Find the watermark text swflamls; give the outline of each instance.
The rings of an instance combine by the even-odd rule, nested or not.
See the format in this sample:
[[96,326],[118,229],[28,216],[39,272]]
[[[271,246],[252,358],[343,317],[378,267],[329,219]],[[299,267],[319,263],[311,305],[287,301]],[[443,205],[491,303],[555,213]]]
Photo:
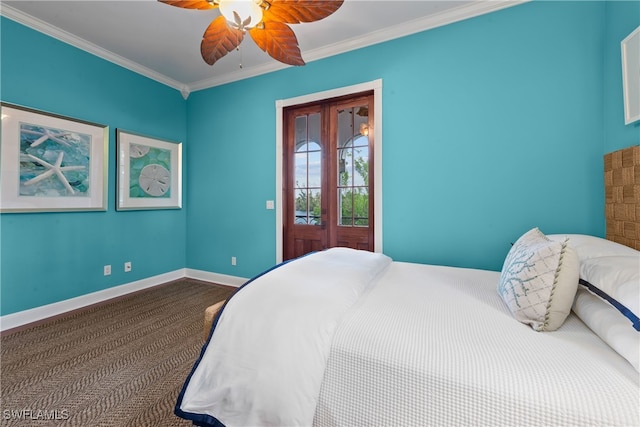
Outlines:
[[51,410],[39,409],[24,408],[20,409],[6,409],[2,411],[3,420],[65,420],[69,419],[69,411],[66,409],[57,409]]

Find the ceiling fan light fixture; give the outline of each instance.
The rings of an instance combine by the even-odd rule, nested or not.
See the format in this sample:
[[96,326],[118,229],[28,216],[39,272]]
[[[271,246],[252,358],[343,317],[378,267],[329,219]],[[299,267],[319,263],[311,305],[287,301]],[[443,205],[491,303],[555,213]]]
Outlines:
[[258,47],[276,60],[289,65],[300,66],[305,65],[295,33],[289,24],[313,22],[326,18],[340,8],[345,0],[157,0],[162,3],[181,8],[202,10],[219,9],[220,15],[213,19],[205,31],[200,44],[200,50],[202,57],[207,64],[212,65],[234,49],[238,49],[247,32]]
[[262,20],[263,14],[263,10],[259,4],[261,0],[219,0],[219,8],[220,12],[225,18],[230,25],[238,29],[243,30],[252,28],[258,25]]

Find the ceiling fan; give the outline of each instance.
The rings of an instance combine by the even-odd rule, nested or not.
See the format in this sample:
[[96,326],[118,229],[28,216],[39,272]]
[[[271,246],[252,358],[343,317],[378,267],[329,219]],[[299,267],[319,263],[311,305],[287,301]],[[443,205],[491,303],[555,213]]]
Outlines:
[[330,15],[340,8],[344,0],[188,0],[158,0],[159,2],[182,8],[203,10],[219,8],[221,15],[212,21],[204,33],[201,45],[201,53],[205,62],[210,65],[238,47],[247,31],[258,46],[273,58],[286,64],[300,66],[305,64],[295,34],[288,24],[293,24],[318,21]]

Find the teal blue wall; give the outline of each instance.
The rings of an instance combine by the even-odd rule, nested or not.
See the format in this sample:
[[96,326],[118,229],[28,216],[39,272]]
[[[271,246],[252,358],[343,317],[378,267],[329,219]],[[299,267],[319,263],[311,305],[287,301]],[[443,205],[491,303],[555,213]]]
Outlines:
[[[398,260],[499,269],[511,243],[523,232],[538,225],[546,233],[565,232],[604,234],[603,195],[593,189],[602,187],[603,95],[603,66],[602,61],[605,5],[597,2],[534,2],[334,57],[244,81],[193,93],[188,100],[188,130],[191,148],[188,158],[191,196],[188,213],[188,267],[248,277],[271,265],[275,259],[275,213],[264,209],[265,200],[275,199],[275,101],[382,78],[383,82],[383,214],[384,252]],[[230,256],[237,256],[238,266],[230,266]]]
[[[185,210],[115,212],[116,153],[115,129],[119,128],[178,141],[186,140],[186,103],[177,91],[2,17],[0,23],[1,60],[0,65],[0,93],[2,101],[107,125],[110,129],[108,210],[104,212],[5,214],[0,215],[0,257],[1,311],[3,315],[70,298],[182,268],[186,265]],[[133,271],[125,274],[123,268],[124,261],[133,261]],[[103,276],[103,267],[111,263],[113,272],[111,276]]]
[[[383,79],[383,177],[384,251],[396,260],[499,269],[512,241],[531,227],[538,226],[546,233],[569,232],[604,235],[602,153],[638,143],[637,127],[622,125],[619,41],[639,23],[636,2],[556,2],[536,1],[455,24],[266,75],[192,93],[187,102],[174,90],[3,18],[1,22],[1,100],[110,125],[109,204],[108,212],[34,214],[4,214],[0,216],[0,284],[3,315],[186,267],[249,278],[275,262],[275,211],[265,209],[265,200],[275,200],[275,101],[378,79]],[[115,212],[115,132],[118,128],[185,142],[185,209],[179,210]],[[134,272],[122,273],[122,262],[133,260]],[[103,264],[113,264],[113,276],[102,277]],[[230,256],[237,256],[238,266],[230,266]]]
[[640,144],[640,121],[628,125],[624,125],[624,118],[621,53],[621,41],[640,25],[640,1],[617,1],[606,3],[606,24],[604,62],[605,66],[604,93],[605,112],[604,121],[605,130],[604,151],[606,153],[630,146]]

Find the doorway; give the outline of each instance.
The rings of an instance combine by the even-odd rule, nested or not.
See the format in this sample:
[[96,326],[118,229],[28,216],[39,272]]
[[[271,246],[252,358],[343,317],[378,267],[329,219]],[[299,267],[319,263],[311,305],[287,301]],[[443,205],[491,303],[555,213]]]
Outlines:
[[310,252],[338,246],[374,251],[374,226],[375,222],[373,185],[375,181],[375,173],[372,166],[374,158],[374,107],[373,90],[356,94],[287,107],[283,112],[283,245],[283,260],[295,258]]
[[374,228],[374,252],[383,252],[383,218],[382,203],[383,199],[382,190],[382,152],[383,148],[382,93],[383,83],[382,79],[370,81],[284,99],[276,100],[275,105],[276,114],[275,119],[275,169],[276,173],[275,180],[275,263],[277,264],[283,261],[283,240],[284,220],[283,216],[284,194],[284,168],[283,164],[284,140],[284,110],[288,107],[299,105],[305,105],[322,100],[342,97],[358,93],[373,91],[374,109],[373,114],[375,125],[373,132],[375,143],[374,148],[373,169],[376,179],[372,184],[374,197],[373,208],[375,217]]

